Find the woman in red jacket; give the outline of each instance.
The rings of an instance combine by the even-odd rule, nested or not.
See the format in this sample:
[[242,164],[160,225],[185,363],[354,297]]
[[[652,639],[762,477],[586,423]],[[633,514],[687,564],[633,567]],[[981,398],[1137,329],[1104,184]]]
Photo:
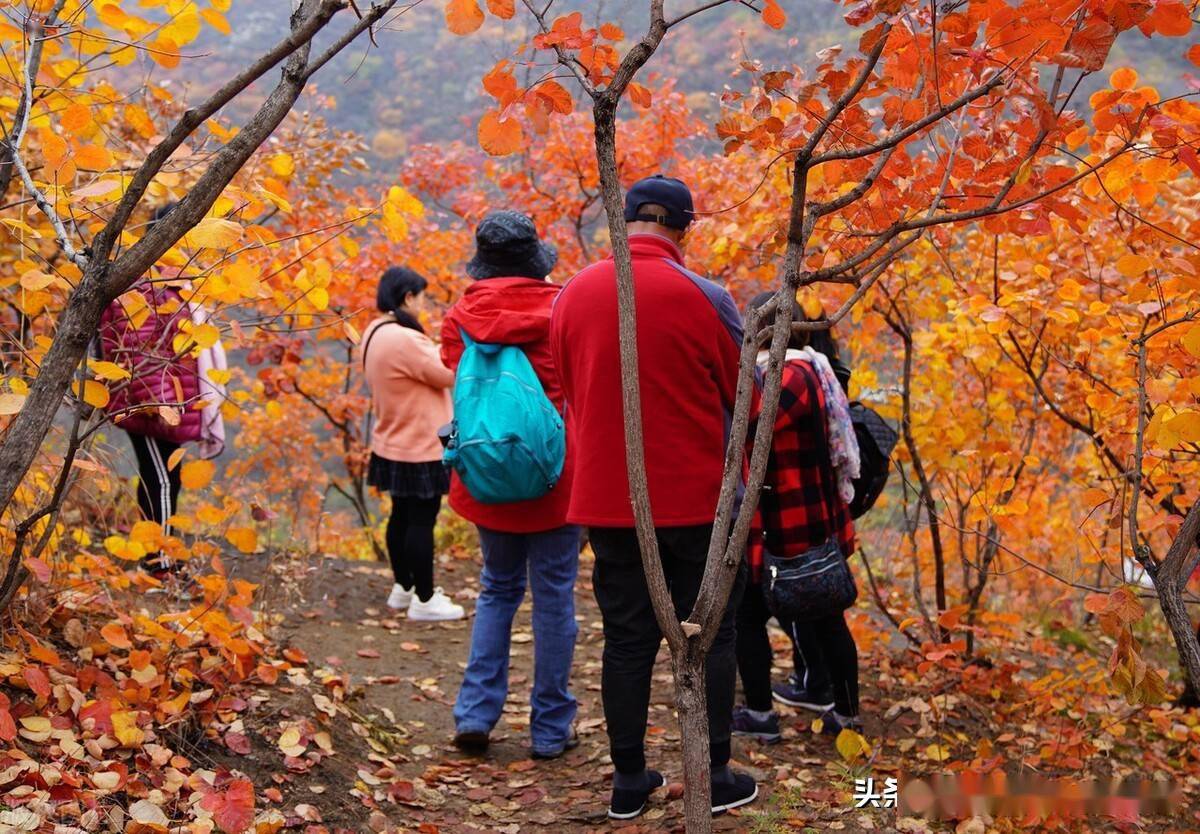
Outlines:
[[[580,528],[565,523],[572,482],[573,456],[569,444],[561,476],[551,491],[541,498],[508,504],[484,504],[474,499],[456,473],[452,474],[450,506],[478,527],[483,557],[480,595],[477,602],[468,664],[454,710],[457,747],[476,754],[486,751],[491,730],[499,720],[508,693],[508,666],[513,618],[530,584],[533,596],[534,676],[531,709],[532,754],[537,758],[555,758],[578,743],[573,727],[577,703],[568,686],[577,629],[574,613],[574,588],[578,567]],[[475,281],[443,320],[442,355],[446,365],[456,369],[464,351],[462,333],[479,343],[521,346],[548,397],[562,413],[566,405],[549,344],[550,312],[560,287],[545,280],[558,258],[553,247],[540,241],[531,219],[516,211],[496,211],[483,220],[476,231],[477,252],[466,270]]]

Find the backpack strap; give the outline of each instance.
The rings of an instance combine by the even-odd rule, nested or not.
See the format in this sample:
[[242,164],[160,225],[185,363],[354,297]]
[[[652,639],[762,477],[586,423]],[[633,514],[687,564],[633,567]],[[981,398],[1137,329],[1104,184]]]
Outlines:
[[362,360],[364,371],[366,367],[367,352],[371,342],[377,332],[383,327],[388,324],[395,324],[399,325],[401,323],[393,319],[386,319],[371,329],[366,338],[363,349]]

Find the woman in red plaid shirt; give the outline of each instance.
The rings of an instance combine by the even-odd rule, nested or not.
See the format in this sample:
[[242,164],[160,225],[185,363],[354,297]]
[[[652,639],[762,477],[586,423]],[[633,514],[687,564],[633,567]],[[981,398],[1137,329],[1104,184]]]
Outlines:
[[[766,627],[771,614],[766,605],[761,586],[764,548],[779,556],[793,556],[820,545],[836,534],[843,553],[854,553],[854,529],[847,503],[841,499],[829,453],[826,398],[814,357],[804,349],[809,346],[824,355],[844,390],[850,372],[838,361],[835,343],[827,332],[794,334],[786,360],[770,458],[747,552],[750,580],[737,616],[737,659],[747,704],[735,708],[732,732],[774,743],[780,739],[779,719],[771,699],[822,712],[823,731],[836,735],[843,728],[862,729],[859,718],[857,649],[842,613],[814,621],[779,623],[792,638],[795,672],[788,682],[771,687],[772,651]],[[774,294],[762,293],[751,302],[750,310],[764,305]],[[766,363],[765,351],[759,357],[760,366]]]

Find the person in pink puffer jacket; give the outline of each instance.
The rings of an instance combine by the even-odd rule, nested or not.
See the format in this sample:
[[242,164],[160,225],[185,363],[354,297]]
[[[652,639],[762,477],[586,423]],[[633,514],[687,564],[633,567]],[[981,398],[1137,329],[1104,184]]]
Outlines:
[[[172,459],[184,443],[197,443],[200,458],[216,457],[224,448],[224,428],[219,409],[225,394],[219,372],[225,370],[225,357],[220,342],[198,351],[193,346],[177,352],[175,342],[184,321],[202,325],[208,318],[204,310],[186,301],[181,293],[188,285],[160,276],[142,278],[131,290],[113,301],[102,314],[98,335],[101,357],[131,373],[128,379],[111,385],[111,396],[105,410],[116,425],[128,434],[138,463],[138,502],[142,517],[161,525],[165,536],[173,535],[171,523],[181,487],[179,461]],[[158,579],[166,579],[174,567],[165,554],[153,553],[143,558],[142,567]],[[174,205],[159,208],[153,222],[160,220]]]

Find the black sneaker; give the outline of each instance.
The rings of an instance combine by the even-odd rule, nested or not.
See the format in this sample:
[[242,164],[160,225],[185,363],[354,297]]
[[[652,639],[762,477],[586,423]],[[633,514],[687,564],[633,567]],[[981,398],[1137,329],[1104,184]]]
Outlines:
[[789,706],[802,708],[817,712],[823,712],[830,709],[834,706],[834,700],[831,692],[827,691],[816,692],[806,689],[794,675],[785,682],[773,685],[772,690],[774,699]]
[[486,753],[490,742],[489,734],[485,731],[462,731],[455,734],[453,742],[458,749],[470,755],[481,756]]
[[558,758],[565,753],[578,747],[580,743],[580,739],[576,730],[572,727],[571,734],[561,747],[554,749],[545,750],[533,749],[531,752],[531,758],[539,760],[550,760]]
[[666,784],[665,778],[660,772],[648,769],[645,771],[646,783],[642,789],[624,789],[614,787],[608,813],[609,818],[619,820],[627,820],[635,818],[644,812],[646,803],[651,794]]
[[782,739],[780,727],[779,717],[773,710],[767,719],[759,719],[753,716],[748,708],[743,706],[737,706],[734,711],[731,727],[732,734],[736,735],[756,738],[764,743],[773,744],[778,742]]
[[835,710],[829,709],[820,716],[822,723],[821,734],[837,736],[844,729],[850,729],[862,735],[863,725],[861,720],[858,716],[851,717],[839,715]]
[[731,771],[733,776],[732,782],[713,782],[712,787],[712,813],[716,815],[748,804],[754,801],[758,795],[758,788],[756,782],[749,774],[738,771]]

